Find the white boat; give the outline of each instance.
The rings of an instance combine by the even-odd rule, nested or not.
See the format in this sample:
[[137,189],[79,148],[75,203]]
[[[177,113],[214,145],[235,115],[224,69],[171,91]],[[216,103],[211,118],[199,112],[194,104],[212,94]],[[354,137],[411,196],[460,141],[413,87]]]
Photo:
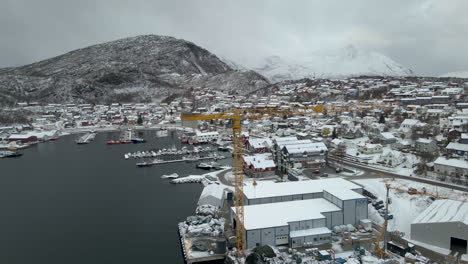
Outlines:
[[156,137],[167,137],[168,135],[168,130],[158,130],[156,133]]
[[176,173],[171,173],[173,174],[166,175],[162,175],[161,178],[164,179],[174,179],[179,177],[180,176]]

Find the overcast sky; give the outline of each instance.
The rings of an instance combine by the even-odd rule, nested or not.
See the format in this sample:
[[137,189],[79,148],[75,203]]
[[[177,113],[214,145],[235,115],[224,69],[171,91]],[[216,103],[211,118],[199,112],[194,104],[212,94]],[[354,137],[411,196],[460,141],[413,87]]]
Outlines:
[[21,65],[58,55],[71,50],[106,41],[143,34],[156,34],[169,35],[189,40],[217,54],[240,62],[250,59],[268,55],[293,56],[324,48],[344,46],[350,44],[360,48],[380,52],[410,68],[418,75],[437,75],[448,72],[463,70],[468,71],[468,0],[422,0],[360,1],[306,0],[302,1],[214,0],[183,1],[179,0],[101,0],[0,0],[0,67]]

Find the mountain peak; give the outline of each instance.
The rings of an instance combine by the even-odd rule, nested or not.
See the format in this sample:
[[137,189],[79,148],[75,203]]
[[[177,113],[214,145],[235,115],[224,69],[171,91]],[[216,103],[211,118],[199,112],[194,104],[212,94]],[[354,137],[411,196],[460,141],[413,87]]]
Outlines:
[[263,59],[259,62],[249,66],[268,78],[273,82],[276,82],[291,79],[312,78],[319,77],[323,78],[338,77],[343,77],[363,75],[403,76],[408,76],[413,74],[413,72],[386,56],[377,52],[364,50],[352,45],[348,45],[341,48],[319,50],[305,55],[299,56],[293,59],[279,56],[269,56]]
[[[120,101],[143,101],[160,100],[172,94],[183,94],[185,89],[192,87],[225,87],[226,90],[235,89],[239,92],[260,88],[268,84],[262,76],[244,72],[238,73],[212,53],[188,41],[167,36],[151,35],[140,35],[98,44],[75,50],[59,56],[17,68],[0,69],[0,102],[13,103],[17,100],[25,101],[30,100],[49,102],[102,102],[111,100]],[[241,84],[246,87],[235,87]]]

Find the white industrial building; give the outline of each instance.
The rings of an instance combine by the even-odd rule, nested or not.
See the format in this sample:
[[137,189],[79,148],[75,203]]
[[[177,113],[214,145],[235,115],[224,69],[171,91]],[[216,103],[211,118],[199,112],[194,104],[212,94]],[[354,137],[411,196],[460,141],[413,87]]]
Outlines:
[[468,236],[468,203],[459,201],[447,200],[437,200],[431,204],[428,208],[415,218],[411,225],[411,239],[416,242],[420,242],[431,245],[450,250],[455,250],[463,253],[464,254],[468,254],[467,246]]
[[[368,218],[367,198],[362,195],[362,187],[340,178],[278,183],[270,182],[259,182],[256,187],[250,186],[244,186],[244,199],[246,206],[244,206],[244,225],[246,232],[246,248],[252,248],[258,245],[281,245],[288,244],[292,247],[300,247],[305,244],[312,245],[317,245],[331,242],[331,229],[336,226],[350,224],[357,226],[360,220]],[[235,227],[235,211],[234,207],[231,211],[231,221]]]
[[202,132],[197,130],[195,134],[195,142],[200,143],[207,143],[213,141],[218,140],[219,136],[219,133],[215,131],[216,132]]
[[206,186],[205,186],[200,196],[199,200],[197,204],[198,206],[203,205],[211,205],[220,208],[222,208],[224,203],[224,187],[221,186],[216,184],[210,184]]

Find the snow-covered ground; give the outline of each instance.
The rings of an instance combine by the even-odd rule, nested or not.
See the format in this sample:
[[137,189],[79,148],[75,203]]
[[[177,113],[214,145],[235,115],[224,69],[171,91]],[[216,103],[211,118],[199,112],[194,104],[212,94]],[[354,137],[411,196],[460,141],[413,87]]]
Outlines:
[[[389,213],[394,215],[394,219],[388,221],[388,228],[391,232],[397,230],[405,233],[405,238],[410,238],[410,228],[411,224],[416,217],[432,203],[432,201],[429,196],[415,195],[411,195],[405,192],[401,193],[394,190],[390,190],[389,196],[391,200],[391,204],[389,204]],[[458,199],[468,198],[468,193],[463,192],[427,184],[400,179],[388,179],[388,183],[393,187],[406,190],[410,187],[415,188],[418,190],[425,188],[427,193],[436,194],[454,199]],[[385,201],[386,192],[385,181],[382,179],[362,179],[360,180],[353,180],[375,195],[379,199]],[[369,204],[369,219],[377,223],[383,223],[383,219],[373,207]]]
[[171,180],[171,183],[176,183],[174,184],[183,183],[202,183],[205,185],[212,183],[222,184],[219,180],[218,175],[226,171],[231,170],[231,168],[224,168],[224,169],[207,173],[199,175],[190,175],[183,177],[181,177]]

